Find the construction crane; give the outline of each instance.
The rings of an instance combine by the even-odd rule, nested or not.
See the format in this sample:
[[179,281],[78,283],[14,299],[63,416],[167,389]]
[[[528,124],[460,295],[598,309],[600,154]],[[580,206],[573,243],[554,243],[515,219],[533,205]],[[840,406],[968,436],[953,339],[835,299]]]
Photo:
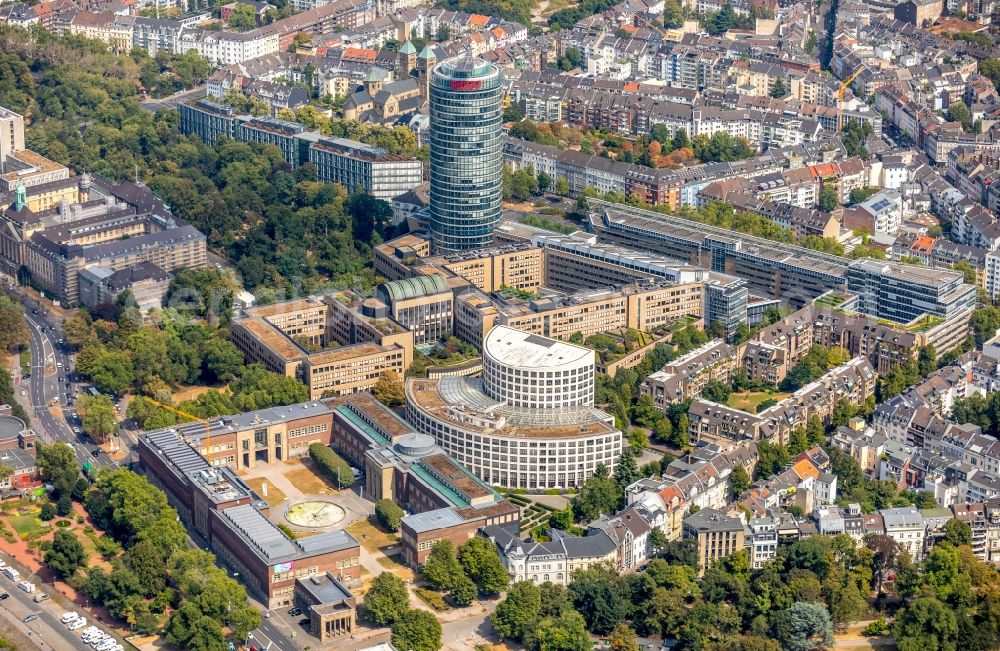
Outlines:
[[843,126],[842,121],[843,103],[845,91],[856,78],[866,69],[862,65],[840,84],[838,89],[837,122],[837,132],[841,131]]
[[[206,459],[210,448],[210,420],[193,415],[177,408],[160,402],[151,398],[143,396],[142,399],[156,406],[192,421],[203,424],[205,428],[204,445]],[[188,442],[186,437],[184,437],[185,442]]]

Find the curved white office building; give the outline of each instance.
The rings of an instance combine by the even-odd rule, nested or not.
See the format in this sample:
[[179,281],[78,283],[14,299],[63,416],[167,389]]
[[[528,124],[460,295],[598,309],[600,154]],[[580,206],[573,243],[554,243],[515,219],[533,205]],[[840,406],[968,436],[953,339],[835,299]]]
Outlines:
[[439,445],[481,479],[491,485],[532,490],[578,487],[602,464],[612,470],[622,449],[622,433],[614,427],[614,417],[594,407],[594,354],[593,350],[498,325],[484,339],[483,378],[451,377],[432,379],[409,378],[406,385],[407,418],[419,431],[433,436]]
[[492,328],[483,342],[483,389],[487,395],[510,406],[540,409],[560,407],[589,406],[594,405],[594,388],[595,354],[593,350],[503,326]]

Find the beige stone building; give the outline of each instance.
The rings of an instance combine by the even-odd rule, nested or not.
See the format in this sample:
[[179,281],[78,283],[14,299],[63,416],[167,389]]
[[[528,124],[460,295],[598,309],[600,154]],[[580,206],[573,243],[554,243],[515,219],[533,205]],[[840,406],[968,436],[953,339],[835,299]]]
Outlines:
[[414,341],[413,333],[390,316],[388,306],[374,298],[365,299],[348,290],[275,304],[245,309],[231,325],[231,340],[244,354],[248,363],[259,362],[272,371],[300,379],[309,389],[310,397],[315,399],[327,395],[339,396],[371,389],[383,374],[391,372],[401,378],[412,362]]
[[492,301],[484,295],[472,292],[456,297],[456,332],[475,346],[494,325],[503,325],[565,341],[578,332],[582,337],[628,328],[644,331],[651,331],[688,316],[699,316],[703,308],[703,284],[695,282],[678,284],[664,282],[624,286],[616,290],[584,291],[566,296],[527,298],[511,295],[495,297]]
[[728,557],[744,548],[747,534],[746,527],[740,518],[730,516],[716,509],[706,508],[686,518],[683,523],[684,537],[695,541],[697,545],[699,564],[699,574],[703,574],[705,570],[714,562]]

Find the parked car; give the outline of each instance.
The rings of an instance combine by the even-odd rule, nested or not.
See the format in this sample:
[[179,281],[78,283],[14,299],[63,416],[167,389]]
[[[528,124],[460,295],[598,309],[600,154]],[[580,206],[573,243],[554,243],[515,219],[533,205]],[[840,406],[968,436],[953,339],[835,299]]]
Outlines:
[[294,617],[299,616],[302,614],[302,610],[297,607],[293,607],[295,608],[291,608],[288,612],[288,615]]
[[68,625],[69,630],[73,631],[77,630],[86,626],[87,622],[86,618],[81,617],[71,622]]
[[67,624],[79,618],[79,614],[75,612],[66,612],[61,616],[60,620],[62,624]]
[[8,599],[10,595],[6,592],[2,592],[4,593],[0,593],[0,601],[3,601]]
[[35,614],[29,614],[22,619],[23,622],[26,623],[36,620],[39,617]]

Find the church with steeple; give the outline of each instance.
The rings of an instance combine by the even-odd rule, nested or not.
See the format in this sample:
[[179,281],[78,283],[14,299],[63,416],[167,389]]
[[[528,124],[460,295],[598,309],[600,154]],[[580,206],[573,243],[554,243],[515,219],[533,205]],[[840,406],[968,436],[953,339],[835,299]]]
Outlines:
[[406,39],[397,52],[394,71],[374,66],[368,72],[361,88],[348,96],[344,104],[344,119],[389,126],[404,122],[425,109],[429,96],[430,73],[437,61],[437,56],[428,44],[418,53],[412,42]]

